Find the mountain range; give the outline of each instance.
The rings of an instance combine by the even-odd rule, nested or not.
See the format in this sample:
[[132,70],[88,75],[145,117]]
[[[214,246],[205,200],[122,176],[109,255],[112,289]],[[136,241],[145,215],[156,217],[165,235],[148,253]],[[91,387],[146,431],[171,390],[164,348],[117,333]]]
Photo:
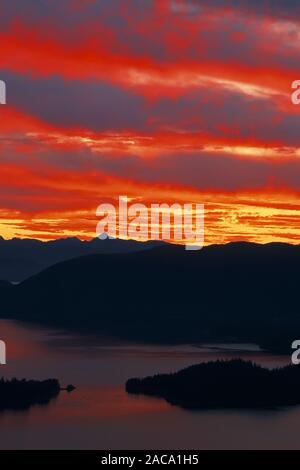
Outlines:
[[208,246],[198,252],[187,252],[180,246],[166,245],[129,253],[94,254],[75,258],[52,266],[14,286],[4,283],[0,287],[2,316],[83,331],[91,331],[139,341],[165,342],[237,341],[254,342],[265,348],[288,352],[292,341],[300,336],[299,294],[298,281],[300,258],[300,246],[281,244],[262,245],[249,243],[232,243],[225,245]]
[[153,241],[142,243],[131,240],[125,241],[126,240],[109,239],[103,240],[96,238],[89,241],[83,241],[77,238],[66,238],[43,242],[35,239],[25,239],[15,238],[7,240],[0,236],[0,279],[13,282],[19,282],[39,272],[56,263],[80,256],[92,254],[102,254],[132,252],[140,251],[161,245],[161,243]]

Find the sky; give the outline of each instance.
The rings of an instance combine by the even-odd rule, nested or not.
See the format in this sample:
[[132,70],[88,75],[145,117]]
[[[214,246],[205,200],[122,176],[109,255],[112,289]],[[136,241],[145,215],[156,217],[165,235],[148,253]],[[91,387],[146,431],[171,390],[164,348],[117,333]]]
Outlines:
[[0,105],[0,233],[4,238],[27,237],[45,240],[71,236],[87,239],[94,237],[97,223],[96,210],[100,203],[114,202],[121,194],[145,203],[200,203],[205,205],[205,240],[206,244],[238,241],[299,243],[300,229],[300,107],[291,103],[291,83],[300,78],[300,2],[296,0],[225,0],[44,0],[0,0],[0,80],[6,81],[7,105]]

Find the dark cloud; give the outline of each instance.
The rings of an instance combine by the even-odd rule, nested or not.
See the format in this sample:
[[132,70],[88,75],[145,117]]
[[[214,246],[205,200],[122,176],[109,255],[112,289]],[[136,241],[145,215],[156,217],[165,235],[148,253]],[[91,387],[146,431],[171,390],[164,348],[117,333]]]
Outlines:
[[222,8],[231,9],[242,12],[255,14],[261,16],[269,16],[278,17],[282,19],[284,18],[300,20],[300,5],[298,0],[238,0],[240,1],[232,0],[174,0],[174,4],[181,5],[181,12],[185,4],[188,7],[192,5],[194,10],[187,9],[195,14],[199,14],[203,8]]
[[98,175],[108,174],[122,178],[145,183],[176,185],[194,188],[201,190],[224,191],[237,191],[243,189],[262,189],[267,187],[282,188],[289,188],[295,191],[300,191],[300,159],[294,158],[283,158],[279,160],[260,158],[247,159],[223,154],[212,154],[202,150],[188,154],[173,153],[149,159],[140,158],[136,155],[124,155],[114,156],[97,153],[93,153],[90,149],[54,150],[44,145],[33,146],[30,158],[26,157],[10,142],[1,149],[2,163],[18,164],[21,169],[23,165],[46,177],[49,169],[52,175],[57,174],[58,180],[63,173],[65,179],[67,173],[72,181],[73,175],[89,174]]
[[1,19],[0,24],[4,25],[8,24],[16,18],[21,18],[30,22],[38,21],[45,18],[66,24],[68,26],[98,17],[104,16],[109,25],[122,26],[124,19],[134,13],[136,19],[140,20],[144,20],[158,3],[168,5],[170,12],[177,13],[198,14],[202,12],[204,8],[223,8],[254,13],[258,15],[266,15],[277,16],[281,18],[287,17],[295,19],[300,13],[300,5],[298,0],[182,0],[130,0],[126,1],[122,0],[85,0],[84,2],[77,0],[33,0],[1,0]]
[[138,133],[181,132],[191,135],[193,144],[196,136],[207,135],[209,140],[235,139],[239,142],[252,140],[275,146],[300,146],[300,113],[287,114],[276,107],[276,101],[250,97],[233,91],[203,87],[188,91],[182,96],[175,98],[163,98],[150,101],[131,90],[102,81],[91,81],[65,80],[59,77],[41,79],[0,71],[0,76],[6,81],[9,104],[56,127],[67,128],[81,128],[87,131],[101,132],[113,130],[117,132],[127,130]]
[[40,21],[46,21],[65,28],[75,27],[87,21],[93,21],[96,17],[105,22],[109,26],[122,27],[127,16],[134,14],[137,19],[145,19],[149,13],[149,9],[153,7],[153,0],[130,0],[125,3],[124,0],[61,0],[1,0],[1,10],[0,25],[4,28],[9,27],[15,20],[21,20],[29,24],[36,24]]
[[9,95],[9,104],[52,124],[59,127],[82,127],[92,131],[103,131],[111,129],[118,130],[126,128],[145,129],[146,123],[146,114],[144,110],[144,99],[129,91],[124,90],[107,82],[83,81],[75,80],[67,81],[57,76],[49,78],[32,78],[3,71],[0,74],[6,82]]
[[150,161],[127,156],[113,159],[101,156],[94,157],[94,163],[98,168],[122,177],[130,177],[141,181],[157,183],[167,182],[171,184],[190,186],[201,190],[228,191],[233,191],[246,188],[253,189],[265,188],[269,186],[280,187],[287,187],[300,191],[300,161],[294,160],[283,161],[276,163],[262,159],[239,159],[225,155],[213,155],[203,152],[198,152],[192,155],[182,154],[163,156]]

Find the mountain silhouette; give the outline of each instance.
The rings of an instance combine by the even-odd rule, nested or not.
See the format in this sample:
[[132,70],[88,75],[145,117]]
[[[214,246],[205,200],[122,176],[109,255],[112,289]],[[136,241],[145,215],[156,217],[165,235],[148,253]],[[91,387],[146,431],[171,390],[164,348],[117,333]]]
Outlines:
[[197,252],[187,252],[182,246],[168,245],[129,254],[92,255],[76,258],[53,266],[13,287],[1,289],[2,311],[5,316],[85,331],[99,332],[129,339],[156,342],[240,341],[254,342],[268,349],[290,352],[291,342],[300,336],[298,273],[300,258],[300,247],[282,244],[261,245],[248,243],[234,243],[226,245],[209,246]]
[[129,253],[153,248],[162,244],[161,242],[149,242],[143,243],[130,240],[129,241],[113,239],[101,240],[97,238],[87,241],[82,241],[77,238],[67,238],[44,242],[33,239],[24,239],[14,238],[10,240],[6,240],[0,236],[0,279],[13,282],[19,282],[39,272],[56,263],[80,256],[92,254]]

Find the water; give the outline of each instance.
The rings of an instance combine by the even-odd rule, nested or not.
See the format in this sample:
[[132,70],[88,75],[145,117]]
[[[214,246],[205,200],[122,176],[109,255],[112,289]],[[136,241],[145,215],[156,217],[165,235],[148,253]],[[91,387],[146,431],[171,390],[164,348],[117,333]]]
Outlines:
[[161,399],[127,395],[124,389],[124,383],[130,377],[173,371],[198,362],[220,358],[243,357],[271,367],[288,363],[289,358],[264,353],[250,345],[216,347],[212,345],[200,348],[196,346],[150,346],[121,343],[97,338],[78,336],[35,327],[27,324],[0,320],[0,338],[7,343],[7,366],[0,366],[0,374],[10,377],[42,379],[51,377],[58,378],[62,385],[73,384],[78,388],[71,395],[63,391],[56,400],[45,406],[36,406],[25,412],[0,412],[0,449],[97,449],[102,450],[127,449],[300,449],[298,433],[300,418],[300,407],[271,411],[187,411],[169,405]]

